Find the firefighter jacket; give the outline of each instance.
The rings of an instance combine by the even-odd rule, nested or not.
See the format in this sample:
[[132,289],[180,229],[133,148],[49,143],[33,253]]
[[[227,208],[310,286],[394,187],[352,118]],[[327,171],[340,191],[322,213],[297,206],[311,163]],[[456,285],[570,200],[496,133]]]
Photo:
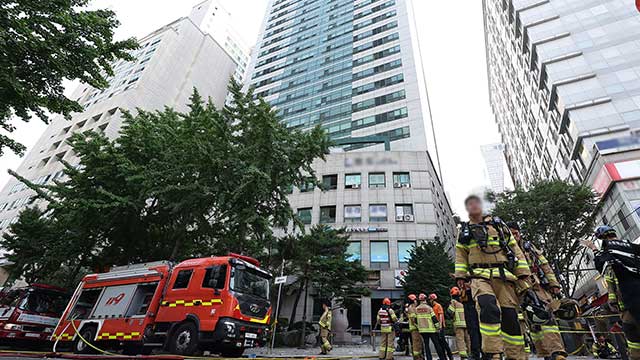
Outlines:
[[407,311],[407,314],[409,322],[409,330],[412,331],[416,331],[418,330],[417,321],[417,313],[416,311],[417,305],[413,304],[410,304]]
[[532,245],[529,250],[524,252],[532,273],[530,279],[531,283],[534,287],[544,285],[549,288],[562,288],[555,274],[548,261],[539,249]]
[[391,308],[383,307],[379,309],[377,316],[377,323],[380,324],[380,328],[382,333],[388,333],[393,332],[393,324],[397,321],[397,317],[394,312]]
[[[528,263],[525,256],[507,227],[497,219],[498,229],[493,224],[493,218],[489,216],[484,218],[484,222],[480,224],[470,223],[470,227],[474,229],[468,238],[464,236],[462,231],[459,235],[456,250],[455,275],[456,279],[482,278],[486,279],[497,278],[515,282],[519,277],[527,277],[531,275]],[[513,253],[515,262],[511,265],[507,252],[509,248]],[[486,233],[486,246],[482,246],[483,239],[479,239],[479,237]],[[483,234],[479,234],[477,230],[482,230]]]
[[602,358],[606,359],[617,354],[616,350],[609,342],[605,342],[605,344],[601,344],[597,342],[595,342],[592,346],[592,353],[594,357],[598,358]]
[[324,329],[331,330],[332,317],[332,313],[330,309],[326,309],[319,319],[319,326]]
[[420,303],[416,308],[416,312],[417,328],[420,333],[436,333],[437,329],[436,324],[439,324],[432,307],[425,303]]
[[467,328],[466,323],[464,311],[464,305],[460,302],[454,299],[452,299],[448,308],[448,312],[453,316],[453,324],[455,328]]
[[607,284],[608,296],[608,300],[609,304],[617,307],[621,311],[625,311],[625,306],[622,300],[618,279],[615,274],[611,267],[606,267],[604,274],[605,280]]

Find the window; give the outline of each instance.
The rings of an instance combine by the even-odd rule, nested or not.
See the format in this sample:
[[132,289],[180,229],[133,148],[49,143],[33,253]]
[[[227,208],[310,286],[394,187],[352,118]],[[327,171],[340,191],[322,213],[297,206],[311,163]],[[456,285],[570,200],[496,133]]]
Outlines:
[[315,187],[315,183],[313,178],[308,178],[306,182],[300,185],[299,186],[300,192],[313,192],[313,191]]
[[357,261],[357,262],[361,261],[361,242],[359,241],[351,241],[348,247],[347,252],[350,256],[347,259],[347,261]]
[[359,189],[361,186],[361,174],[346,174],[345,179],[345,188],[348,189]]
[[220,266],[215,266],[207,269],[203,281],[202,286],[203,288],[224,289],[226,280],[227,267],[225,264]]
[[370,260],[372,269],[377,269],[388,268],[389,264],[389,250],[387,241],[371,241],[370,244]]
[[396,205],[395,207],[396,219],[397,222],[413,222],[414,220],[413,206],[411,205]]
[[335,223],[336,221],[336,207],[334,206],[328,206],[324,207],[320,207],[320,223],[324,224],[331,223]]
[[347,222],[361,222],[361,206],[359,205],[356,205],[352,206],[345,206],[344,209],[344,221]]
[[393,176],[394,188],[406,187],[410,187],[410,174],[407,172],[397,172],[399,173],[394,173]]
[[410,256],[410,250],[416,245],[416,241],[402,241],[398,242],[398,260],[400,264],[406,264],[409,262]]
[[323,185],[322,189],[326,191],[327,190],[336,190],[337,188],[338,175],[326,175],[324,177],[323,175],[322,185]]
[[183,289],[187,288],[193,272],[192,268],[188,270],[183,270],[179,271],[177,275],[172,289]]
[[369,218],[370,222],[382,222],[387,221],[387,205],[385,204],[375,204],[369,206]]
[[383,173],[370,173],[369,176],[369,188],[384,188],[385,186],[385,174]]
[[628,217],[624,212],[622,208],[618,211],[617,215],[619,219],[620,223],[625,231],[627,231],[630,227],[630,225],[628,221]]
[[312,223],[312,208],[300,208],[302,209],[298,209],[297,215],[299,220],[300,220],[303,224],[308,225]]

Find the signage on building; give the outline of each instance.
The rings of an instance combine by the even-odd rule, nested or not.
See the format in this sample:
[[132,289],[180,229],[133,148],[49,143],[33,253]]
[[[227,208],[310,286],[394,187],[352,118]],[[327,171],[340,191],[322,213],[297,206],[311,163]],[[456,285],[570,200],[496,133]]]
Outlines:
[[402,287],[402,283],[403,283],[407,273],[407,270],[395,270],[394,278],[395,282],[395,287]]
[[602,197],[606,193],[613,182],[617,182],[625,180],[640,178],[640,159],[632,160],[605,164],[596,177],[592,186],[595,191]]
[[376,227],[354,227],[350,228],[346,228],[345,231],[348,233],[373,233],[388,232],[388,228]]
[[605,153],[618,152],[624,150],[640,147],[640,136],[625,136],[627,137],[622,137],[605,140],[596,142],[595,145],[600,153]]

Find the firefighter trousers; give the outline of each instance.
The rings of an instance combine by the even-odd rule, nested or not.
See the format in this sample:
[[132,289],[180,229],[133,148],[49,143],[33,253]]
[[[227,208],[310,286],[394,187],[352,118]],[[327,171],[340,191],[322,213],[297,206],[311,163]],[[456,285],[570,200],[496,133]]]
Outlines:
[[422,337],[425,356],[427,360],[432,360],[432,355],[429,343],[432,342],[438,356],[438,360],[446,360],[446,357],[443,348],[441,347],[438,333],[420,333],[421,337]]
[[321,328],[320,330],[321,346],[321,350],[322,354],[326,354],[333,349],[329,341],[329,330],[325,328]]
[[629,310],[624,310],[621,316],[622,324],[623,331],[626,338],[629,357],[630,360],[640,360],[640,325],[634,318]]
[[411,344],[412,356],[414,360],[420,360],[424,359],[423,354],[423,341],[420,333],[416,330],[410,332],[411,338]]
[[473,297],[479,308],[480,331],[482,336],[482,351],[487,354],[499,354],[504,353],[508,360],[522,360],[527,359],[524,347],[524,338],[519,325],[517,309],[519,304],[513,283],[495,277],[491,279],[477,278],[472,279],[471,286]]
[[466,328],[462,327],[456,327],[455,330],[456,346],[459,354],[461,358],[467,358],[470,350],[470,338]]
[[395,334],[392,330],[391,332],[381,332],[381,338],[379,352],[379,359],[392,360],[395,349],[394,342],[395,338]]

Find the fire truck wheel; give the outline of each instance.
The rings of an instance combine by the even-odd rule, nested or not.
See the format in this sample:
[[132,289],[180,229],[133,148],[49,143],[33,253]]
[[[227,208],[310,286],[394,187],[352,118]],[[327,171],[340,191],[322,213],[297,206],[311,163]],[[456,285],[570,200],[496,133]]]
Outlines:
[[169,347],[170,352],[179,355],[185,355],[189,356],[194,354],[198,349],[198,331],[196,325],[191,322],[186,322],[179,325],[173,332],[170,340]]
[[[76,339],[74,340],[73,347],[74,353],[81,354],[95,354],[96,350],[84,342],[80,337],[81,336],[76,336]],[[86,326],[80,331],[80,335],[87,341],[92,341],[95,337],[97,329],[95,326]]]

